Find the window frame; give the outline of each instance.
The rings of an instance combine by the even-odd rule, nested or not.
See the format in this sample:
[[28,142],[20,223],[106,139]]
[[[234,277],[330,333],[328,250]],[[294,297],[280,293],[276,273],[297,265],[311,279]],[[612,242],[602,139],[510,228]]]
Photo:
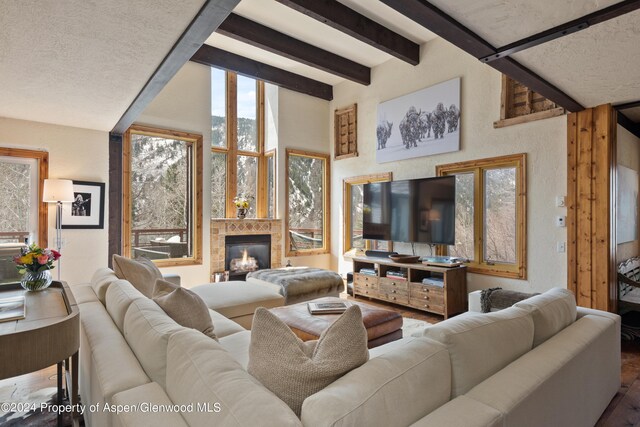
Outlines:
[[[351,202],[352,190],[352,186],[372,183],[377,182],[387,182],[392,181],[393,172],[387,172],[383,173],[371,174],[345,178],[343,181],[343,241],[343,256],[354,256],[357,249],[352,247],[351,248],[352,227],[351,220],[352,206]],[[365,239],[365,250],[368,250],[372,248],[372,241],[368,239]],[[392,248],[392,242],[389,240],[389,247]]]
[[48,210],[49,204],[43,201],[44,180],[48,178],[49,153],[45,151],[14,148],[0,147],[0,157],[14,157],[35,159],[38,164],[38,216],[38,231],[37,242],[40,247],[46,248],[48,245]]
[[[526,153],[495,157],[436,166],[436,176],[454,175],[464,173],[474,173],[474,259],[466,264],[469,272],[508,278],[521,279],[527,279],[527,233],[526,229],[527,205]],[[501,168],[514,167],[516,171],[516,260],[514,264],[506,264],[487,262],[484,258],[484,238],[485,234],[484,219],[485,192],[484,185],[484,171]],[[448,254],[448,248],[441,244],[438,249],[439,254],[444,255]]]
[[225,218],[236,218],[236,208],[233,200],[237,194],[237,160],[239,156],[257,157],[257,166],[256,209],[256,218],[266,218],[268,210],[266,205],[267,199],[265,192],[266,188],[266,160],[267,154],[265,150],[265,96],[264,81],[256,79],[256,99],[257,151],[247,151],[238,149],[237,132],[238,119],[237,114],[237,80],[238,74],[230,71],[225,71],[225,101],[226,115],[225,120],[226,124],[225,147],[211,146],[210,151],[226,154],[226,191]]
[[123,162],[122,166],[123,178],[123,184],[122,205],[123,209],[122,232],[122,255],[130,259],[132,247],[130,242],[132,201],[131,196],[131,133],[170,139],[177,139],[185,141],[192,146],[193,160],[193,174],[192,178],[193,185],[191,197],[193,201],[192,209],[193,235],[193,256],[188,258],[170,258],[166,260],[152,260],[159,267],[165,267],[195,265],[201,265],[203,261],[202,249],[203,197],[203,135],[167,129],[135,124],[125,132],[123,139]]
[[[330,239],[330,202],[331,194],[330,155],[326,154],[301,150],[287,148],[285,151],[285,163],[286,167],[285,172],[285,198],[286,202],[285,217],[285,240],[286,256],[301,256],[326,254],[330,253],[331,244]],[[289,161],[291,156],[295,156],[319,159],[324,161],[323,192],[323,247],[317,249],[295,250],[291,250],[291,241],[289,229],[289,199],[290,195],[289,172]]]

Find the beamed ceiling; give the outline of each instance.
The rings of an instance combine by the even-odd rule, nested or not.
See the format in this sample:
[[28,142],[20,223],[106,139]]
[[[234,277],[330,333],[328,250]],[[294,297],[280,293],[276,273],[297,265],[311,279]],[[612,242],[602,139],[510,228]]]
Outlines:
[[348,80],[366,86],[371,82],[371,69],[387,61],[399,61],[414,67],[420,59],[420,45],[438,36],[572,111],[609,102],[624,107],[620,110],[631,123],[640,121],[640,106],[629,104],[640,99],[640,0],[537,0],[455,0],[186,0],[182,2],[152,0],[87,2],[83,0],[12,1],[0,0],[0,83],[1,91],[0,116],[105,130],[121,134],[190,56],[194,61],[261,78],[278,85],[324,99],[331,99],[333,86]]

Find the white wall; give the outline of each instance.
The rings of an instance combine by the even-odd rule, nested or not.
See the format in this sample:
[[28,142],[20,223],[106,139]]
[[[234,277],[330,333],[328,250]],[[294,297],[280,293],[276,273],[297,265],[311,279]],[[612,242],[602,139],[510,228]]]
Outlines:
[[[330,129],[328,125],[329,113],[329,102],[285,89],[278,89],[278,149],[277,153],[278,161],[278,183],[277,187],[278,217],[284,219],[287,200],[286,201],[285,170],[286,148],[296,149],[326,154],[330,154]],[[288,257],[285,255],[284,265],[288,259],[295,266],[305,266],[331,269],[331,254],[322,255]],[[331,217],[335,217],[336,211],[332,200]],[[335,241],[336,237],[332,232],[331,241]],[[283,253],[286,254],[286,247]]]
[[[640,171],[640,139],[621,126],[617,124],[617,164],[627,167],[636,171]],[[616,261],[620,262],[632,257],[640,255],[640,240],[637,239],[633,241],[622,243],[617,245],[616,256]]]
[[176,75],[136,120],[136,124],[141,124],[199,134],[203,136],[204,155],[203,164],[203,234],[202,239],[203,261],[202,265],[169,267],[161,269],[163,273],[175,273],[180,275],[184,286],[190,287],[210,281],[210,205],[211,201],[210,186],[210,157],[208,149],[211,145],[211,80],[209,67],[191,62],[187,62]]
[[[49,177],[108,183],[108,133],[99,131],[4,118],[0,118],[0,146],[6,147],[48,151],[49,155]],[[107,183],[105,197],[105,213],[104,230],[92,229],[82,230],[66,229],[62,231],[61,279],[73,284],[88,282],[97,268],[107,267],[108,251],[108,185]],[[48,211],[49,247],[55,247],[55,204],[51,204]],[[53,276],[57,278],[57,271],[53,270]]]
[[[528,280],[515,280],[475,274],[468,274],[468,290],[499,286],[524,292],[543,291],[554,286],[566,287],[567,266],[565,253],[556,253],[556,241],[566,241],[566,229],[554,227],[554,216],[566,214],[566,208],[555,208],[555,195],[566,195],[566,120],[564,116],[498,129],[493,129],[493,122],[499,118],[500,106],[501,77],[499,73],[441,39],[436,39],[421,46],[421,62],[416,68],[401,61],[391,60],[372,70],[372,83],[368,88],[348,81],[334,87],[334,99],[330,105],[330,111],[358,103],[358,157],[335,161],[332,166],[332,267],[342,273],[352,270],[350,260],[343,257],[342,239],[343,225],[342,194],[342,180],[347,177],[391,171],[395,180],[435,176],[435,165],[524,152],[528,154],[527,218],[528,224],[527,262]],[[461,151],[382,164],[377,164],[375,160],[377,107],[379,103],[456,77],[461,77]],[[333,129],[333,115],[329,114],[329,129]],[[396,245],[397,250],[408,250]]]

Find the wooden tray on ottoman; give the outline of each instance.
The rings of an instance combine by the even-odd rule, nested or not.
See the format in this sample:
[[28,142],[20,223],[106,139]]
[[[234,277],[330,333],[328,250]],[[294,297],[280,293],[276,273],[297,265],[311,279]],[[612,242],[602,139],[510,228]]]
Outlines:
[[[316,340],[341,314],[320,314],[312,315],[308,309],[307,302],[300,303],[271,309],[270,311],[282,320],[302,341]],[[368,348],[373,348],[402,338],[402,328],[403,322],[402,317],[399,313],[356,301],[349,301],[349,303],[360,306],[363,318],[363,322],[368,334]],[[345,300],[334,297],[326,297],[307,301],[317,303],[344,302]]]

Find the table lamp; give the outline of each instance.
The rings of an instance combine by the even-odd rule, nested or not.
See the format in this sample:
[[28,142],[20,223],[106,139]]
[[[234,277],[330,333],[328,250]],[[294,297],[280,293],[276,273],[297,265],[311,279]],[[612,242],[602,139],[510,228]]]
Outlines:
[[[61,228],[62,206],[62,202],[73,202],[74,198],[73,187],[73,181],[64,179],[44,179],[43,198],[43,202],[50,203],[56,203],[56,251],[61,252],[62,241],[61,236]],[[58,281],[60,281],[60,261],[58,258]]]

